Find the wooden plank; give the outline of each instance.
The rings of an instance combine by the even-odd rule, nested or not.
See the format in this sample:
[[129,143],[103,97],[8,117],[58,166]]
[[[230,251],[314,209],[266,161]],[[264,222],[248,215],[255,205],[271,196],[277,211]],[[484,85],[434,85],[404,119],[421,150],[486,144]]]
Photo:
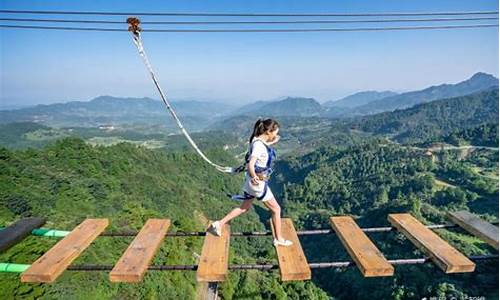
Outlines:
[[465,256],[441,238],[435,233],[409,214],[402,213],[400,214],[389,214],[388,219],[391,224],[401,232],[415,245],[421,250],[430,256],[433,261],[446,273],[474,272],[475,264]]
[[499,248],[499,228],[471,213],[467,211],[459,211],[455,212],[448,212],[447,215],[452,221],[470,233],[481,239],[489,244],[498,250]]
[[229,244],[230,240],[230,224],[225,224],[222,228],[222,236],[218,237],[212,233],[207,232],[202,249],[202,251],[197,270],[197,282],[220,282],[225,281],[228,273]]
[[348,252],[357,265],[364,277],[391,276],[394,274],[394,267],[389,263],[381,252],[366,235],[350,216],[339,216],[337,217],[331,217],[330,219],[332,227]]
[[151,261],[158,250],[170,225],[170,219],[149,219],[115,265],[109,275],[110,281],[115,282],[140,282],[143,278]]
[[[276,248],[280,270],[281,279],[282,281],[301,280],[306,280],[311,279],[311,271],[309,265],[305,256],[296,232],[292,220],[289,218],[281,218],[281,229],[283,238],[292,241],[294,245],[288,246],[277,246]],[[272,220],[271,218],[270,220],[273,236],[275,236],[275,231]]]
[[42,226],[47,221],[43,218],[39,218],[33,217],[31,218],[25,218],[20,220],[1,230],[0,231],[0,252],[3,252],[23,240],[26,236],[30,235],[31,231]]
[[33,263],[26,271],[21,274],[21,282],[53,282],[92,242],[108,225],[108,219],[86,219],[42,256]]

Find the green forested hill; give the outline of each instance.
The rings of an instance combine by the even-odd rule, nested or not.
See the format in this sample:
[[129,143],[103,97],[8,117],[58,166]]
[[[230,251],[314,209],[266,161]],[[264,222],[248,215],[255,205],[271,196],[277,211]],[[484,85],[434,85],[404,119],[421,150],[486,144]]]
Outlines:
[[[297,117],[282,117],[278,119],[282,128],[281,132],[282,138],[280,145],[288,150],[296,150],[303,153],[311,151],[322,145],[344,146],[366,141],[370,138],[388,137],[393,140],[402,143],[419,143],[431,141],[459,142],[455,139],[467,140],[474,145],[479,141],[483,146],[485,140],[489,141],[489,145],[496,145],[495,138],[495,127],[498,122],[498,89],[492,89],[466,96],[438,100],[428,103],[420,104],[410,108],[349,119],[338,120],[316,117],[301,118]],[[240,116],[230,118],[214,123],[210,128],[239,136],[248,136],[257,117]]]
[[498,123],[498,114],[499,110],[498,101],[499,97],[498,88],[466,96],[440,100],[428,103],[417,105],[411,108],[392,112],[381,113],[376,115],[357,118],[351,122],[350,127],[375,134],[388,134],[392,135],[394,139],[400,142],[410,142],[428,139],[450,133],[455,130],[460,130],[481,125],[487,123]]
[[[324,147],[302,157],[290,158],[279,163],[273,187],[283,199],[286,214],[292,217],[299,227],[312,228],[329,228],[328,216],[351,215],[361,227],[391,226],[386,219],[389,213],[409,212],[426,224],[446,223],[445,212],[449,210],[469,210],[491,221],[498,220],[498,177],[487,177],[476,172],[480,169],[498,172],[497,152],[477,151],[461,161],[453,152],[442,155],[437,162],[424,155],[424,151],[393,144],[379,142],[356,145],[345,148]],[[394,278],[363,278],[357,269],[351,269],[337,272],[317,271],[315,281],[322,288],[341,299],[420,299],[431,296],[455,296],[458,300],[466,296],[483,295],[488,299],[498,298],[498,261],[478,265],[475,274],[446,275],[434,266],[396,266]],[[388,259],[424,257],[401,233],[370,233],[371,238]],[[307,256],[319,261],[332,260],[341,261],[350,259],[345,249],[336,237],[326,238],[308,237],[302,242]],[[497,251],[460,230],[439,230],[438,233],[463,253],[470,255],[493,253]]]
[[[94,145],[103,145],[107,146],[117,144],[121,142],[126,142],[143,146],[147,148],[162,148],[169,151],[192,151],[191,146],[182,134],[169,134],[163,129],[155,126],[138,128],[134,126],[117,127],[112,129],[81,127],[54,128],[31,122],[13,122],[15,123],[0,124],[0,146],[13,149],[42,148],[56,140],[68,137],[75,137],[83,139],[87,142]],[[235,136],[226,132],[220,131],[206,131],[202,132],[191,132],[191,136],[201,148],[217,148],[222,149],[226,148],[235,153],[239,153],[243,151],[241,145]]]
[[[71,229],[87,217],[106,217],[110,219],[110,230],[140,229],[147,219],[153,217],[166,217],[172,220],[171,230],[193,231],[204,230],[207,220],[219,218],[237,204],[225,197],[224,191],[237,191],[241,185],[241,178],[222,175],[216,172],[192,153],[167,153],[157,150],[150,150],[129,144],[121,144],[109,147],[92,147],[79,139],[67,138],[39,150],[13,151],[0,147],[0,226],[4,226],[24,216],[43,216],[48,218],[47,228]],[[194,272],[149,272],[142,284],[110,284],[106,273],[67,272],[54,284],[21,284],[17,274],[1,274],[0,298],[34,299],[40,297],[44,299],[150,299],[193,299],[196,286]],[[221,286],[220,292],[224,299],[238,298],[327,299],[326,294],[310,282],[279,284],[278,273],[254,272],[231,272],[230,279]],[[201,254],[202,238],[166,238],[153,264],[196,264],[196,254]],[[275,254],[269,238],[243,238],[231,240],[231,263],[273,262]],[[101,237],[75,263],[114,264],[130,242],[131,238],[111,238]],[[31,263],[57,241],[52,238],[30,237],[0,256],[1,262]],[[232,230],[236,231],[263,230],[270,214],[260,206],[233,222]],[[214,160],[224,163],[236,163],[228,160],[229,155],[220,151],[207,153]]]
[[328,101],[322,104],[326,107],[340,108],[338,107],[347,108],[354,108],[363,105],[367,104],[370,102],[397,95],[397,93],[390,91],[365,91],[361,92],[358,92],[337,100]]
[[[0,145],[6,147],[13,148],[42,147],[55,139],[62,137],[64,135],[51,128],[44,125],[39,124],[31,122],[13,122],[15,123],[0,124]],[[39,140],[31,139],[27,138],[27,135],[36,132],[44,132],[47,137],[43,140]]]
[[446,136],[443,140],[448,143],[459,146],[459,145],[468,144],[480,146],[494,147],[498,147],[499,143],[499,124],[482,124],[482,125],[475,127],[462,130],[455,130]]
[[[220,217],[237,203],[225,199],[222,191],[237,191],[241,185],[240,178],[217,174],[192,153],[166,153],[125,144],[108,147],[93,147],[76,138],[67,138],[40,150],[14,151],[2,148],[0,152],[0,225],[5,225],[24,216],[47,216],[51,228],[70,229],[86,217],[109,217],[111,222],[110,230],[139,229],[149,217],[170,217],[173,222],[171,230],[203,230],[207,220]],[[416,149],[379,142],[340,147],[323,147],[304,156],[291,156],[277,165],[273,187],[284,208],[285,215],[293,218],[298,229],[329,228],[328,217],[334,215],[354,215],[361,226],[387,226],[386,215],[393,212],[410,212],[424,222],[439,223],[444,221],[443,214],[445,210],[468,209],[491,221],[498,219],[498,186],[495,180],[477,177],[476,169],[499,170],[494,154],[479,152],[460,162],[451,154],[434,163]],[[394,277],[367,279],[362,277],[356,268],[315,270],[312,282],[280,283],[276,272],[231,272],[230,279],[220,287],[222,299],[260,298],[267,299],[319,299],[331,297],[342,299],[418,299],[427,295],[482,295],[497,297],[498,267],[495,261],[478,264],[476,272],[469,274],[446,275],[432,265],[398,266]],[[66,272],[54,285],[21,284],[17,275],[1,274],[4,284],[0,294],[4,299],[14,295],[18,298],[37,298],[104,299],[126,298],[189,299],[195,296],[195,272],[149,272],[141,285],[110,284],[105,273]],[[275,262],[275,254],[269,238],[233,238],[231,244],[231,263]],[[202,238],[167,238],[153,264],[193,264],[201,250]],[[309,262],[350,260],[344,248],[335,236],[301,237]],[[131,239],[101,237],[75,263],[114,264]],[[30,263],[56,242],[51,238],[30,237],[0,256],[1,261]],[[421,257],[421,253],[397,233],[373,234],[374,241],[389,259]],[[459,230],[443,231],[439,234],[467,255],[494,253],[486,244]],[[235,220],[232,227],[234,231],[263,230],[270,215],[260,205],[252,212]],[[225,152],[213,151],[207,154],[218,161],[234,164]],[[447,181],[451,187],[443,187],[437,183]]]
[[[330,123],[322,118],[279,119],[282,126],[283,138],[277,149],[292,148],[297,150],[280,156],[271,184],[275,194],[283,206],[285,216],[292,217],[297,229],[329,228],[328,217],[336,215],[352,215],[360,226],[388,226],[387,213],[409,212],[425,223],[442,223],[446,210],[467,209],[490,221],[498,220],[498,152],[482,149],[466,152],[443,151],[429,156],[413,145],[392,143],[378,136],[349,129],[350,123]],[[154,150],[125,143],[107,147],[89,145],[81,139],[72,137],[53,142],[40,149],[17,150],[0,148],[0,227],[26,216],[45,216],[49,221],[45,227],[69,230],[87,217],[106,217],[110,219],[110,230],[139,229],[149,217],[168,217],[173,221],[171,231],[203,231],[208,220],[219,218],[238,204],[227,199],[224,191],[237,192],[241,185],[241,178],[217,173],[192,152],[181,135],[166,138],[170,146]],[[356,268],[314,270],[312,282],[280,283],[277,272],[242,271],[230,273],[230,280],[220,286],[222,299],[419,299],[430,296],[484,296],[488,299],[498,297],[498,261],[478,263],[475,273],[446,275],[433,265],[397,266],[393,277],[364,279]],[[0,298],[41,299],[63,298],[68,299],[193,299],[196,286],[194,272],[148,272],[143,283],[136,285],[110,284],[106,273],[67,272],[53,285],[21,284],[17,275],[1,274],[2,286]],[[447,116],[457,116],[458,127],[446,136],[422,134],[418,140],[433,142],[448,142],[453,138],[463,143],[495,144],[498,139],[498,127],[495,123],[473,127],[466,120],[482,119],[488,111],[471,112],[464,98],[448,108]],[[262,238],[235,238],[231,240],[231,264],[277,262],[270,237]],[[242,149],[222,149],[223,144],[241,145],[247,133],[238,133],[239,139],[230,134],[231,123],[226,123],[223,130],[194,137],[213,160],[228,165],[236,165],[233,155]],[[167,238],[153,264],[194,264],[202,246],[202,238]],[[309,262],[340,261],[351,260],[336,235],[300,237]],[[101,237],[75,263],[114,264],[132,238],[111,238]],[[52,238],[30,237],[0,256],[0,262],[31,263],[57,241]],[[399,234],[393,232],[369,234],[388,259],[423,257],[422,253]],[[466,255],[498,253],[483,242],[458,229],[437,232]],[[269,213],[259,204],[250,213],[234,220],[232,231],[259,231],[268,227]],[[422,123],[447,125],[431,113],[417,113],[414,122],[405,123],[412,109],[399,119],[405,130]],[[25,124],[19,130],[47,131],[52,129]],[[388,116],[368,125],[383,128]],[[96,132],[79,129],[81,135],[89,137]],[[490,97],[471,98],[481,104]],[[130,139],[144,137],[131,133]]]
[[289,116],[301,117],[312,116],[318,116],[322,114],[324,110],[320,103],[313,98],[295,97],[286,97],[286,98],[267,101],[258,101],[242,106],[228,114],[229,117],[236,117],[251,116],[256,118],[264,114],[268,116],[280,117]]
[[[435,180],[440,178],[449,181],[460,178],[464,179],[456,186],[470,202],[462,199],[449,199],[450,206],[445,208],[468,208],[468,204],[480,206],[480,202],[495,201],[498,193],[498,185],[494,179],[483,181],[474,173],[479,168],[494,170],[499,166],[495,158],[497,153],[493,151],[477,151],[460,161],[453,152],[442,154],[438,161],[434,161],[421,150],[401,145],[379,142],[377,143],[365,143],[344,148],[324,147],[304,156],[290,157],[278,163],[274,188],[282,194],[287,212],[295,214],[300,218],[303,211],[305,220],[310,221],[312,211],[327,211],[340,214],[351,214],[359,216],[369,216],[370,225],[385,223],[385,215],[380,214],[381,219],[375,218],[371,211],[377,211],[389,205],[389,209],[413,210],[415,204],[432,204],[426,208],[432,208],[436,193],[443,190],[436,189]],[[436,222],[444,221],[442,211],[432,209],[427,217]],[[487,218],[494,219],[499,215],[496,208],[480,212],[488,214]],[[465,181],[468,176],[471,180]]]

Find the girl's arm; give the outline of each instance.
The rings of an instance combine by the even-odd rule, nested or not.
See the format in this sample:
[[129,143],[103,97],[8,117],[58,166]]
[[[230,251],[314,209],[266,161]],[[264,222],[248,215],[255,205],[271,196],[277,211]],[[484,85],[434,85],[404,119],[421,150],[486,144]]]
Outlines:
[[249,174],[252,179],[252,184],[257,185],[259,180],[255,172],[255,171],[254,167],[257,160],[257,157],[253,156],[251,156],[249,161],[247,165]]

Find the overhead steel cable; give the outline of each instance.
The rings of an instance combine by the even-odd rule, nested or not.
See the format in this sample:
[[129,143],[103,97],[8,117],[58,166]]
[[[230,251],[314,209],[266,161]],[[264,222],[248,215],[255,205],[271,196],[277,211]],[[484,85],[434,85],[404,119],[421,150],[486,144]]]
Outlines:
[[[332,229],[314,229],[310,230],[297,230],[297,236],[304,236],[321,235],[330,234],[334,235],[337,233]],[[260,232],[231,232],[230,235],[234,237],[249,237],[272,236],[272,231],[262,231]],[[206,231],[185,232],[179,231],[175,232],[166,233],[166,237],[183,237],[206,236]],[[139,233],[136,231],[129,231],[125,232],[104,232],[99,236],[108,237],[120,237],[135,236]],[[393,227],[371,227],[369,228],[361,228],[362,231],[366,233],[382,232],[386,232],[397,231],[397,229]],[[461,228],[459,225],[453,224],[440,224],[426,225],[426,227],[432,230],[434,229]],[[490,223],[493,225],[498,225],[498,221]]]
[[45,26],[41,26],[19,25],[10,25],[0,24],[0,28],[11,29],[26,29],[47,30],[53,30],[74,31],[91,31],[112,32],[127,32],[129,31],[125,29],[111,28],[105,28],[83,27],[65,27]]
[[[314,229],[312,230],[297,230],[297,236],[304,236],[330,234],[337,234],[333,229]],[[264,231],[260,232],[231,232],[230,235],[234,237],[249,237],[268,236],[272,236],[272,231]],[[187,236],[203,236],[207,235],[205,231],[193,232],[185,232],[179,231],[177,232],[171,232],[166,234],[166,236],[178,237]],[[383,232],[398,231],[393,227],[368,227],[364,228],[359,228],[364,232],[368,233],[379,232]],[[136,231],[129,231],[127,232],[105,232],[100,235],[101,236],[115,237],[120,236],[135,236],[139,233]],[[461,228],[458,224],[447,223],[445,224],[436,224],[426,225],[424,226],[432,230],[434,229]],[[497,221],[490,223],[493,225],[497,225],[500,223]]]
[[[491,20],[498,20],[498,17],[474,17],[470,18],[442,18],[420,19],[372,19],[364,20],[360,19],[352,20],[301,20],[279,21],[199,21],[141,21],[142,24],[159,25],[230,25],[234,24],[238,25],[255,24],[335,24],[368,23],[382,23],[405,22],[445,22],[468,21]],[[94,24],[126,24],[126,21],[96,20],[81,20],[59,19],[45,19],[23,18],[0,18],[0,21],[17,22],[28,22],[71,23]]]
[[64,15],[100,15],[123,16],[190,16],[213,17],[351,17],[374,16],[416,16],[461,15],[485,15],[498,14],[498,11],[461,11],[429,12],[401,12],[347,13],[225,13],[173,12],[115,12],[93,11],[64,11],[42,10],[4,10],[0,10],[0,13],[17,14],[41,14]]
[[[32,231],[32,235],[36,236],[55,237],[64,237],[71,231],[69,231],[40,228]],[[258,232],[254,231],[248,231],[246,232],[231,232],[230,235],[234,237],[249,237],[272,236],[272,231],[262,231]],[[297,236],[321,235],[326,234],[336,234],[333,229],[314,229],[310,230],[297,230]],[[206,232],[204,231],[187,232],[181,231],[174,232],[169,232],[164,235],[168,237],[185,237],[206,236]],[[133,237],[137,235],[139,231],[118,231],[112,232],[104,232],[99,235],[102,237]],[[368,233],[379,232],[385,232],[396,231],[396,228],[392,227],[366,227],[364,228],[359,228],[364,232]],[[424,226],[430,229],[461,228],[459,225],[451,223],[446,223],[442,224],[436,224],[426,225]],[[493,222],[489,222],[493,225],[499,225],[498,220]]]
[[[498,24],[476,24],[472,25],[456,25],[434,26],[415,26],[393,27],[369,27],[347,28],[303,28],[269,29],[143,29],[143,32],[156,33],[261,33],[306,32],[339,32],[384,31],[426,30],[455,29],[480,28],[489,28],[498,27]],[[15,25],[0,24],[0,28],[9,29],[25,29],[48,30],[79,31],[91,31],[114,32],[126,32],[129,31],[125,29],[111,28],[85,27],[69,27],[47,26]]]

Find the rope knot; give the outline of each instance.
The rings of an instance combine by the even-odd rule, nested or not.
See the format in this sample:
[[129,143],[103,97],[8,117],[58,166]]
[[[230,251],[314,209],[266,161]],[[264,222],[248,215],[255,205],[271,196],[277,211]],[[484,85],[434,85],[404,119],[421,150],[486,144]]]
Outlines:
[[128,31],[130,31],[134,33],[135,34],[137,34],[142,30],[139,25],[140,25],[140,20],[137,18],[133,17],[129,17],[128,19],[127,17],[127,22],[129,25]]

